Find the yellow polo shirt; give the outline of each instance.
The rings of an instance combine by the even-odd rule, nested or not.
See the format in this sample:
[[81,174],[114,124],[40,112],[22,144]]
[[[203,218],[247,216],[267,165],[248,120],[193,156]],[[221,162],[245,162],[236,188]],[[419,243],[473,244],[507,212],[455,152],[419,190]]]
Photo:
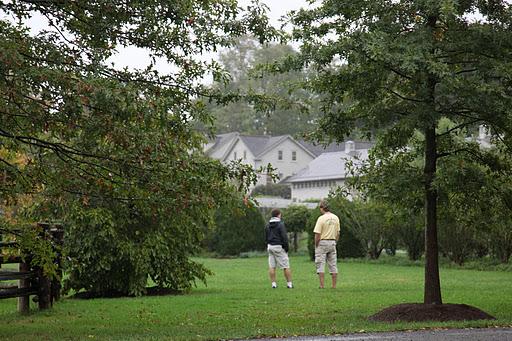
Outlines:
[[328,239],[336,240],[336,237],[339,233],[340,229],[340,225],[339,218],[334,214],[330,212],[327,212],[318,218],[313,233],[320,233],[320,240]]

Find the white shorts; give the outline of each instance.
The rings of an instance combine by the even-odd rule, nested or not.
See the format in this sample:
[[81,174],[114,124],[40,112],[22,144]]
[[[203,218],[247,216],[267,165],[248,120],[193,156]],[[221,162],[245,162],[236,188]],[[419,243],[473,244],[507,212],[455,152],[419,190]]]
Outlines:
[[289,268],[289,259],[288,255],[285,251],[281,245],[272,245],[268,244],[267,248],[269,255],[268,260],[270,269],[271,268],[276,268],[276,264],[280,269],[285,269]]

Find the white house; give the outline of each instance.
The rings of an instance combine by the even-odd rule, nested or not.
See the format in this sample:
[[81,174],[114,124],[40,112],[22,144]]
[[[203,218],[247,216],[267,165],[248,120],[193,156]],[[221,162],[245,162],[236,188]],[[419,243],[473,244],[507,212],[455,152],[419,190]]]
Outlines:
[[343,144],[344,151],[326,152],[321,154],[295,175],[285,181],[290,184],[292,201],[301,202],[308,200],[319,200],[328,196],[330,190],[344,184],[346,178],[350,176],[347,172],[347,161],[351,161],[356,165],[368,159],[368,151],[374,143],[368,142],[360,142],[348,141]]
[[[244,163],[252,166],[256,169],[262,166],[266,167],[269,163],[275,168],[280,180],[282,180],[292,176],[305,167],[318,155],[318,148],[314,147],[309,144],[302,141],[298,141],[289,135],[275,136],[254,136],[242,135],[236,132],[216,136],[216,139],[207,144],[204,150],[206,155],[219,160],[224,163],[239,159]],[[272,178],[266,174],[259,174],[257,185],[269,183]]]

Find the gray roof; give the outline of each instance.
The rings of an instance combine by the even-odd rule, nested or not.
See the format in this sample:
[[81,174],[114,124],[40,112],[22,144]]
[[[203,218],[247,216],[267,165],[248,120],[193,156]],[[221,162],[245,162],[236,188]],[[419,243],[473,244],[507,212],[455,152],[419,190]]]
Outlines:
[[[297,140],[298,142],[311,152],[317,156],[321,155],[323,153],[334,152],[345,151],[345,142],[339,143],[331,143],[325,146],[321,144],[316,144],[302,140]],[[375,142],[363,141],[354,141],[356,150],[365,149],[369,149],[374,146]]]
[[346,166],[346,162],[349,160],[353,160],[354,164],[359,164],[368,158],[368,149],[360,149],[353,153],[348,154],[343,151],[341,152],[331,152],[323,153],[308,164],[308,166],[299,171],[297,174],[292,176],[285,181],[291,183],[321,180],[326,180],[343,179],[348,176]]
[[270,136],[256,136],[240,135],[240,139],[246,144],[249,149],[254,156],[258,156],[262,151],[266,149],[269,144],[269,141],[273,138]]
[[310,203],[306,202],[296,203],[290,199],[286,199],[273,197],[256,197],[255,200],[260,208],[286,208],[290,206],[295,205],[305,206],[311,209],[317,208],[318,203]]
[[209,154],[211,154],[217,150],[222,148],[225,145],[233,140],[238,134],[237,132],[230,132],[232,133],[228,133],[216,135],[214,140],[207,144],[208,148],[206,151]]
[[230,132],[232,133],[228,133],[219,135],[216,136],[216,141],[219,147],[225,145],[223,144],[229,143],[232,139],[237,137],[239,133],[235,132]]

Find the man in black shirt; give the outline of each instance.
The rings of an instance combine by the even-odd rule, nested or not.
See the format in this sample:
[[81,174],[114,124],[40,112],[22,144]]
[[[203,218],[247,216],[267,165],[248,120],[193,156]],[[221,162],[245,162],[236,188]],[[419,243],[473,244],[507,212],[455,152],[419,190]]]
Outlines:
[[271,211],[271,218],[265,229],[266,240],[269,257],[269,274],[272,284],[272,288],[277,288],[276,278],[276,274],[275,272],[276,266],[284,270],[284,275],[287,281],[287,288],[293,288],[291,273],[289,262],[288,252],[289,244],[286,229],[281,219],[281,213],[279,209],[276,208]]

